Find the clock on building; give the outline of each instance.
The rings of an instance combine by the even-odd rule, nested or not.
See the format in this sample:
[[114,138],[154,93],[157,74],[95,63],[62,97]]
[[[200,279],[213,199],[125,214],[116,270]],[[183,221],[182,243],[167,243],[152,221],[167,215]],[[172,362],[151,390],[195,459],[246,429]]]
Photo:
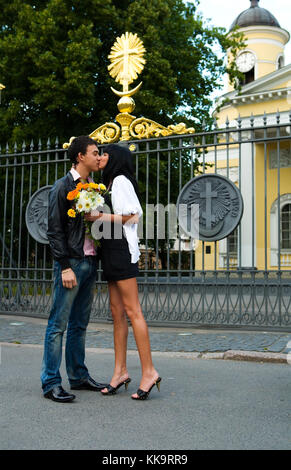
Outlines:
[[255,56],[250,52],[246,51],[244,52],[243,52],[237,57],[236,62],[237,66],[239,71],[243,73],[247,73],[249,71],[254,67],[255,63]]

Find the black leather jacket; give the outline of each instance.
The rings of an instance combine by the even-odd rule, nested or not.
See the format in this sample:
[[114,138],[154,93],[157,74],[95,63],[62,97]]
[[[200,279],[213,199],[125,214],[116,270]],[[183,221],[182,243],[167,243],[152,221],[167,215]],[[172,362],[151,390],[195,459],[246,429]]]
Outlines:
[[66,176],[56,181],[49,193],[48,220],[48,227],[47,234],[53,258],[60,263],[62,270],[70,267],[69,258],[84,258],[84,253],[83,249],[85,236],[85,228],[82,215],[78,214],[75,218],[71,218],[67,215],[67,211],[72,207],[72,202],[66,199],[68,192],[76,188],[76,184],[81,181],[77,180],[75,182],[72,175],[69,171]]

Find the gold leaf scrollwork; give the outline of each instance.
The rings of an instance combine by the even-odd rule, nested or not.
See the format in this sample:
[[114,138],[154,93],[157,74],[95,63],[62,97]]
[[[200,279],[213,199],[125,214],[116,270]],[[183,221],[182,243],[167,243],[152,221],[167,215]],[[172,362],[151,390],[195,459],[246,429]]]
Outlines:
[[130,136],[136,139],[140,139],[154,137],[165,136],[169,135],[167,128],[149,119],[143,117],[134,120],[131,124],[129,128]]
[[175,134],[181,134],[194,133],[196,129],[192,128],[187,128],[184,123],[180,123],[176,125],[170,125],[166,127],[152,120],[143,117],[134,120],[130,126],[129,131],[132,138],[139,139],[155,137],[163,137]]
[[95,130],[90,134],[90,137],[97,141],[97,142],[102,144],[105,143],[112,143],[118,141],[120,137],[120,127],[116,124],[111,122],[109,123],[107,122]]
[[64,149],[68,149],[72,142],[75,138],[75,136],[74,136],[70,138],[69,142],[64,143],[63,146]]
[[193,127],[187,128],[185,123],[182,122],[176,125],[169,125],[168,128],[171,132],[173,134],[191,134],[195,133],[195,129]]

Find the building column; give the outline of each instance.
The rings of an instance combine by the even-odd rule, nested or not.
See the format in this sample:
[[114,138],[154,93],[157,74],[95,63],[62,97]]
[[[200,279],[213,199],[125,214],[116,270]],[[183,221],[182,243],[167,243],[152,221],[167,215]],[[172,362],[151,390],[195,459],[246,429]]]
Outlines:
[[[238,261],[241,255],[241,267],[256,267],[256,224],[255,201],[255,172],[255,166],[252,162],[252,144],[248,143],[241,145],[241,166],[240,170],[241,174],[241,188],[240,188],[243,199],[244,209],[243,215],[240,223],[241,239],[238,249],[242,252],[238,254]],[[255,146],[254,148],[254,163],[255,163]]]

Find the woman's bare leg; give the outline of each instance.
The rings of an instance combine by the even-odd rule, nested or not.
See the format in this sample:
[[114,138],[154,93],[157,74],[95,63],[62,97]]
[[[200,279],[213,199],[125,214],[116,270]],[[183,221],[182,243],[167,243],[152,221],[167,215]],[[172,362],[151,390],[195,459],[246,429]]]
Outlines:
[[[147,325],[143,316],[138,296],[138,290],[136,278],[129,279],[120,281],[116,281],[116,283],[125,311],[131,322],[138,351],[141,363],[142,372],[142,376],[139,388],[147,392],[159,376],[153,364],[152,359],[148,329]],[[137,397],[137,393],[132,396]]]
[[[114,325],[114,340],[115,362],[114,372],[110,383],[112,387],[116,387],[121,382],[127,379],[129,376],[126,363],[128,329],[128,325],[124,307],[119,291],[115,282],[109,282],[108,285],[109,288],[110,304]],[[102,392],[107,392],[106,387]]]

